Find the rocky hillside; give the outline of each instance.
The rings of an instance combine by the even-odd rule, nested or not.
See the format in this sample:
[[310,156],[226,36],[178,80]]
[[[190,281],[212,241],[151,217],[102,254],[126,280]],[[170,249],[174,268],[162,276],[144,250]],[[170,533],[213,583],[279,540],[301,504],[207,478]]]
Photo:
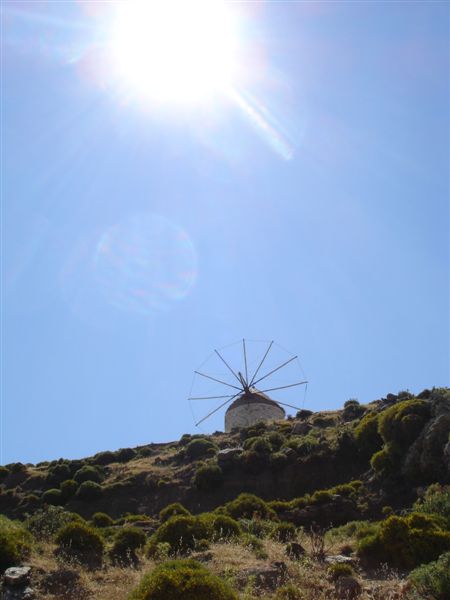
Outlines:
[[[208,598],[253,598],[252,594],[283,599],[309,598],[305,590],[315,588],[314,598],[342,597],[395,598],[411,570],[444,556],[450,549],[450,489],[450,389],[438,388],[414,396],[408,392],[392,394],[364,406],[350,399],[341,410],[320,412],[301,411],[293,418],[268,425],[263,423],[228,434],[184,435],[179,441],[103,452],[81,460],[56,460],[35,465],[16,463],[0,467],[0,546],[15,548],[0,554],[0,570],[29,560],[39,598],[54,598],[68,590],[69,583],[47,584],[47,576],[71,565],[75,592],[97,598],[126,598],[138,584],[142,574],[174,556],[207,554],[204,578],[229,573],[229,591],[211,592]],[[396,570],[389,586],[374,570],[385,564]],[[339,559],[327,557],[326,545],[339,545]],[[408,580],[403,592],[415,595],[417,588]],[[75,547],[80,535],[85,535],[84,553]],[[137,592],[133,598],[152,599],[160,596]],[[108,575],[102,585],[98,581],[100,565]],[[119,595],[113,596],[110,583],[114,579]],[[173,567],[181,570],[195,568],[183,563]],[[134,542],[120,540],[120,536],[135,536]],[[70,535],[69,527],[87,530]],[[189,597],[178,590],[173,597]]]

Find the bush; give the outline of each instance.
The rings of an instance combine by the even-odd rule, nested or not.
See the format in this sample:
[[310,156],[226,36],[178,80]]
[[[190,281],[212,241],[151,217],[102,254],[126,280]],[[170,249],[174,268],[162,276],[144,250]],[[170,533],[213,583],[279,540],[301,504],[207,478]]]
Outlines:
[[274,598],[274,600],[305,600],[306,598],[303,591],[300,590],[297,585],[291,584],[287,584],[276,591]]
[[60,529],[69,523],[78,522],[83,522],[83,519],[78,514],[66,511],[61,507],[49,506],[45,508],[37,511],[25,522],[26,527],[33,533],[36,538],[49,539]]
[[394,442],[403,447],[408,447],[416,438],[430,416],[430,406],[429,402],[422,400],[407,400],[396,404],[386,410],[380,415],[379,420],[378,431],[385,442]]
[[116,453],[110,451],[104,451],[98,453],[93,457],[92,462],[95,466],[95,464],[103,466],[116,462],[118,461]]
[[18,564],[22,560],[28,556],[31,550],[31,536],[22,525],[9,519],[0,514],[0,573],[10,567]]
[[216,464],[205,464],[198,468],[193,478],[193,483],[199,490],[206,491],[211,491],[216,489],[222,485],[223,481],[223,473],[221,468]]
[[309,418],[309,417],[313,415],[313,411],[302,409],[303,410],[299,410],[296,414],[296,418],[300,420],[305,420]]
[[71,475],[70,467],[65,463],[57,464],[52,467],[48,470],[47,476],[46,478],[49,483],[59,485],[63,481],[69,479]]
[[437,561],[424,565],[420,566],[412,572],[409,577],[409,581],[413,591],[417,593],[420,598],[426,598],[429,600],[445,600],[450,598],[450,552],[446,552],[439,557]]
[[246,518],[250,519],[254,517],[255,514],[262,518],[268,518],[272,519],[276,518],[276,513],[268,505],[264,500],[252,494],[246,493],[242,493],[234,500],[226,504],[225,507],[229,515],[236,519],[242,518]]
[[123,564],[126,563],[137,563],[137,557],[135,553],[136,550],[144,546],[146,542],[146,536],[143,531],[136,527],[125,527],[117,532],[114,538],[113,545],[111,549],[111,555],[114,560]]
[[76,492],[78,488],[78,484],[75,480],[71,479],[69,479],[60,483],[60,488],[63,499],[66,500],[72,497]]
[[58,545],[57,551],[62,556],[69,559],[74,558],[84,564],[96,564],[101,563],[102,556],[104,548],[104,543],[101,537],[95,529],[84,523],[75,522],[67,525],[60,529],[56,536],[55,540]]
[[440,516],[446,523],[447,527],[450,528],[450,485],[444,486],[438,484],[434,484],[429,486],[425,494],[423,499],[419,500],[413,505],[416,512]]
[[186,454],[189,459],[194,460],[215,454],[217,450],[217,446],[211,441],[207,439],[203,438],[196,438],[189,442],[186,447]]
[[137,457],[137,453],[134,449],[130,448],[122,448],[124,449],[120,449],[115,453],[117,462],[128,462],[133,459]]
[[366,411],[365,407],[361,406],[358,400],[354,399],[350,399],[344,403],[344,409],[342,413],[342,416],[345,421],[350,421],[358,418]]
[[90,501],[95,500],[101,497],[103,492],[102,487],[97,483],[93,481],[84,481],[80,486],[77,491],[75,495],[77,499],[85,501]]
[[181,503],[177,503],[170,504],[160,511],[159,516],[160,520],[163,522],[167,521],[171,516],[179,515],[190,516],[191,514],[189,510],[185,508]]
[[441,529],[432,517],[416,513],[412,513],[406,517],[391,516],[380,524],[377,532],[362,538],[358,544],[358,554],[365,563],[386,563],[393,567],[412,569],[420,564],[434,560],[442,553],[450,549],[450,533]]
[[271,537],[276,540],[285,543],[291,541],[296,538],[296,529],[294,525],[290,523],[278,523],[274,528],[271,533]]
[[253,474],[256,474],[260,473],[268,467],[269,463],[269,455],[264,453],[260,453],[252,449],[250,450],[246,450],[239,455],[239,463],[242,467],[245,472]]
[[359,450],[363,456],[368,458],[381,449],[383,445],[383,441],[378,431],[378,414],[372,412],[365,415],[355,429],[354,434]]
[[192,560],[177,560],[166,562],[158,566],[151,572],[144,576],[137,588],[129,595],[129,600],[177,600],[181,599],[186,600],[238,600],[238,596],[228,585],[224,580],[211,573],[201,564]]
[[330,565],[327,570],[327,575],[332,581],[336,581],[338,578],[343,577],[354,576],[354,571],[352,566],[346,563],[336,563]]
[[332,494],[330,491],[326,490],[318,490],[313,493],[310,500],[311,504],[321,505],[329,502],[332,501]]
[[103,478],[100,471],[97,467],[86,465],[81,468],[77,470],[74,476],[74,480],[79,484],[89,481],[95,482],[97,483],[101,482]]
[[210,539],[212,531],[210,525],[203,519],[199,517],[179,515],[177,516],[172,516],[159,527],[150,539],[147,549],[147,554],[151,555],[154,546],[159,543],[164,542],[170,543],[171,553],[184,553],[194,549],[200,540]]
[[64,504],[65,500],[60,489],[49,489],[42,494],[42,501],[47,504],[55,506],[62,505]]
[[0,481],[2,481],[7,477],[8,477],[10,473],[8,468],[4,467],[5,466],[0,466]]
[[214,539],[228,539],[238,537],[241,533],[241,529],[239,524],[236,520],[231,517],[224,515],[218,515],[213,518],[212,522],[212,526],[214,533],[213,535]]
[[250,534],[243,534],[241,540],[242,545],[252,550],[255,555],[258,559],[267,559],[267,554],[264,548],[263,542],[255,536]]
[[385,476],[393,475],[397,472],[400,455],[398,449],[391,444],[387,444],[383,449],[375,453],[372,457],[370,463],[373,469],[378,473]]
[[101,512],[97,512],[92,515],[91,520],[92,525],[97,528],[102,528],[109,527],[113,525],[114,525],[114,521],[108,514]]
[[283,452],[276,452],[271,454],[269,458],[269,463],[271,468],[277,472],[282,470],[287,465],[289,461],[287,455]]

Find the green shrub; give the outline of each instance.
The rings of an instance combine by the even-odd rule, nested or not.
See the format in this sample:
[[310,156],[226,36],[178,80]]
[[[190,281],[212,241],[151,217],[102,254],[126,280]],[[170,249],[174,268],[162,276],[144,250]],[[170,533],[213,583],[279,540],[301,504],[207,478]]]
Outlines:
[[277,472],[282,470],[288,464],[289,460],[287,456],[284,452],[276,452],[271,454],[269,458],[269,463],[271,468]]
[[378,431],[378,420],[379,414],[371,412],[364,416],[355,429],[354,433],[358,448],[362,455],[368,458],[381,449],[383,445],[383,441]]
[[111,555],[114,560],[123,564],[128,563],[136,563],[137,561],[136,550],[144,546],[146,542],[146,536],[143,531],[136,527],[125,527],[117,532],[114,537],[113,545],[111,549]]
[[114,525],[114,521],[108,514],[101,512],[97,512],[92,515],[91,520],[92,525],[97,528],[102,528],[109,527],[113,525]]
[[217,446],[211,441],[207,439],[203,438],[197,438],[189,442],[186,447],[186,454],[189,459],[194,460],[215,454],[217,450]]
[[259,454],[266,455],[270,454],[272,450],[272,446],[270,442],[267,437],[255,437],[247,439],[244,443],[244,450],[252,450]]
[[313,493],[310,500],[311,504],[317,504],[319,505],[327,503],[331,501],[332,501],[332,494],[330,491],[326,490],[318,490]]
[[42,501],[47,504],[55,506],[62,505],[64,504],[65,500],[60,489],[49,489],[42,494]]
[[78,488],[78,484],[75,480],[71,479],[69,479],[60,483],[60,488],[63,499],[66,500],[72,497],[76,492]]
[[172,553],[184,553],[194,549],[200,540],[210,539],[212,532],[210,524],[205,520],[199,517],[179,515],[171,517],[160,526],[153,535],[150,540],[147,549],[147,555],[151,554],[155,545],[162,542],[166,542],[170,544]]
[[391,444],[386,444],[383,449],[373,454],[370,463],[374,471],[385,476],[394,475],[398,470],[400,455],[397,448]]
[[330,565],[327,569],[327,574],[330,579],[334,581],[341,577],[346,577],[354,575],[354,571],[351,565],[344,563],[335,563]]
[[213,537],[215,539],[228,539],[238,537],[241,533],[241,529],[239,523],[234,519],[226,515],[217,515],[212,519]]
[[221,468],[216,464],[204,464],[198,468],[193,478],[193,483],[199,490],[206,491],[211,491],[215,490],[223,484],[223,473]]
[[342,416],[345,421],[350,421],[358,418],[366,411],[365,407],[361,406],[358,400],[354,399],[350,399],[344,403],[344,409],[342,413]]
[[189,510],[185,508],[181,503],[177,503],[170,504],[160,511],[159,516],[160,520],[163,522],[167,521],[171,516],[179,515],[190,516],[191,514]]
[[81,468],[77,470],[74,476],[74,480],[79,484],[89,481],[100,483],[103,478],[99,468],[90,465],[86,465]]
[[296,527],[291,523],[287,523],[285,522],[283,523],[276,524],[271,533],[271,537],[276,540],[285,543],[293,540],[296,536]]
[[137,457],[137,453],[134,449],[130,448],[123,448],[116,451],[115,456],[116,454],[116,460],[119,462],[128,462],[133,459]]
[[415,440],[430,416],[430,406],[429,402],[422,400],[407,400],[396,404],[386,410],[380,415],[379,420],[378,431],[385,442],[393,442],[403,447],[407,447]]
[[285,436],[278,432],[270,432],[267,436],[267,440],[268,440],[271,446],[272,451],[277,451],[281,449],[286,440]]
[[103,466],[108,465],[112,463],[117,462],[117,454],[111,451],[104,451],[96,454],[92,459],[92,463],[94,464]]
[[10,473],[9,469],[3,466],[0,466],[0,481],[2,481],[7,477],[8,477]]
[[228,586],[224,580],[211,573],[201,564],[192,560],[177,560],[163,563],[148,574],[144,576],[137,588],[129,595],[129,600],[185,600],[238,600],[237,594]]
[[67,525],[60,529],[56,536],[55,540],[58,545],[57,552],[65,558],[74,558],[80,562],[91,565],[100,563],[101,561],[104,548],[104,543],[101,537],[95,529],[84,523],[75,522]]
[[416,513],[412,513],[406,517],[391,516],[380,524],[377,532],[361,539],[358,544],[358,554],[365,563],[386,563],[394,567],[412,569],[420,564],[434,560],[442,553],[450,549],[450,533],[441,529],[433,517]]
[[46,540],[51,538],[57,531],[69,523],[78,522],[83,522],[82,517],[78,514],[66,511],[61,507],[49,506],[35,512],[25,523],[26,527],[30,530],[37,539],[42,539]]
[[276,513],[268,505],[264,500],[252,494],[246,493],[242,493],[234,500],[226,504],[225,507],[229,515],[236,519],[243,518],[248,518],[250,519],[257,515],[261,518],[268,518],[272,519],[276,518]]
[[245,472],[253,474],[257,474],[262,472],[264,470],[269,466],[269,455],[264,453],[260,453],[252,449],[250,450],[246,450],[239,455],[239,463]]
[[445,522],[448,528],[450,528],[450,485],[443,486],[439,484],[432,484],[427,490],[422,500],[419,500],[413,505],[416,512],[440,516]]
[[6,569],[17,564],[29,555],[31,548],[31,537],[28,531],[23,527],[23,525],[11,520],[0,514],[0,574]]
[[437,561],[422,565],[417,568],[410,573],[409,580],[412,590],[417,593],[420,598],[425,598],[428,600],[447,600],[450,596],[450,552],[446,552],[439,557]]
[[291,584],[287,584],[278,589],[275,594],[274,600],[306,600],[306,597],[303,591],[299,589],[297,585]]
[[70,467],[65,463],[61,464],[57,464],[50,468],[49,468],[46,479],[50,483],[59,485],[63,481],[69,479],[71,475]]
[[296,414],[296,418],[300,420],[305,420],[309,418],[309,417],[313,415],[313,411],[302,409],[303,410],[299,410]]
[[85,501],[90,501],[95,500],[101,497],[103,492],[102,487],[97,483],[93,481],[83,481],[79,487],[75,495],[77,499]]

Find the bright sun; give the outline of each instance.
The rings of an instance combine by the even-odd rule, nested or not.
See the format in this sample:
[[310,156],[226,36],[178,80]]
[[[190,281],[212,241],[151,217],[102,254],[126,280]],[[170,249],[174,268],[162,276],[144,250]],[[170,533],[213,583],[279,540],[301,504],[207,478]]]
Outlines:
[[186,1],[166,0],[147,0],[120,4],[113,28],[112,46],[113,58],[119,79],[134,93],[156,101],[179,103],[200,102],[219,93],[227,91],[233,83],[237,68],[237,39],[235,22],[226,4],[218,0],[192,0]]

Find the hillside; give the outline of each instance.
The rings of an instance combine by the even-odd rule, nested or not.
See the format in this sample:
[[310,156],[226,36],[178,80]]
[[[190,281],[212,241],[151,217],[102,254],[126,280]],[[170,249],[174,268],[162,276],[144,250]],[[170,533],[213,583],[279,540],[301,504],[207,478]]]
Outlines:
[[[191,598],[272,598],[292,600],[308,598],[397,598],[400,591],[408,598],[446,598],[447,592],[425,591],[408,574],[420,565],[449,555],[450,483],[450,389],[438,388],[413,395],[405,391],[361,406],[356,400],[347,401],[342,410],[321,412],[299,411],[297,417],[267,425],[263,423],[228,434],[217,432],[210,436],[184,434],[179,441],[103,452],[81,460],[58,460],[31,465],[16,463],[1,467],[0,536],[10,551],[0,551],[0,569],[22,563],[31,564],[32,587],[37,598],[60,598],[73,588],[73,598],[126,598],[144,574],[173,556],[194,556],[206,567],[205,578],[219,574],[229,590]],[[76,550],[75,537],[66,544],[60,529],[74,527],[74,523],[92,537]],[[192,596],[166,591],[164,598]],[[140,594],[132,597],[149,599],[161,596]],[[175,502],[183,506],[166,511],[162,510]],[[72,573],[65,582],[62,570]],[[128,534],[134,541],[119,540]],[[177,569],[191,569],[182,563]]]

